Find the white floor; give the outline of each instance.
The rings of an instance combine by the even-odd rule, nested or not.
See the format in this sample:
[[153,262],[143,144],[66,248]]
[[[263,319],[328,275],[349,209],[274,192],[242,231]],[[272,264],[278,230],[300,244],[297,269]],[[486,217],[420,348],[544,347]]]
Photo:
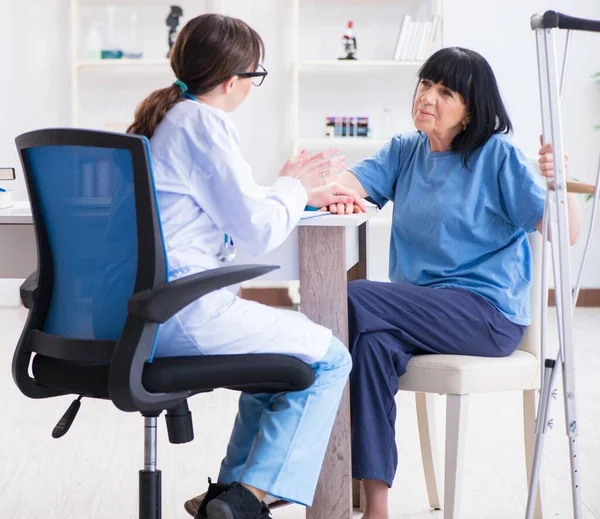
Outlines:
[[[60,440],[51,439],[51,431],[70,403],[70,398],[36,401],[24,398],[14,386],[10,373],[12,353],[26,317],[26,310],[0,306],[0,366],[4,375],[0,380],[0,394],[4,400],[0,428],[0,519],[137,519],[137,472],[142,466],[142,421],[138,415],[120,413],[108,403],[84,400],[81,411],[70,432]],[[472,397],[463,493],[463,519],[523,519],[526,492],[521,419],[520,395],[516,393]],[[163,519],[186,518],[182,505],[185,499],[205,489],[208,475],[215,479],[235,413],[236,394],[223,391],[193,398],[192,405],[197,440],[187,445],[169,445],[161,418],[159,464],[163,472]],[[584,309],[576,313],[577,369],[582,493],[585,519],[600,518],[600,337],[600,310]],[[442,513],[428,510],[417,438],[413,395],[401,393],[398,397],[398,442],[400,453],[399,471],[391,495],[392,519],[442,518]],[[544,460],[543,500],[546,518],[571,518],[569,460],[565,434],[561,399],[553,407],[556,425],[548,437]],[[289,507],[274,514],[275,519],[288,519],[305,517],[300,507]],[[439,397],[439,443],[442,448],[443,400]]]

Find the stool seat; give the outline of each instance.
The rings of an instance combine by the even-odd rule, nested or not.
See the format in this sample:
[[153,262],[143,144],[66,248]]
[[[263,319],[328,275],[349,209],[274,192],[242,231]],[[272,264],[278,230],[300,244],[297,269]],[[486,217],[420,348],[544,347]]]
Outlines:
[[407,371],[399,380],[399,386],[401,390],[416,392],[460,395],[464,394],[485,393],[503,391],[535,389],[538,385],[539,362],[537,358],[529,352],[518,350],[507,357],[491,358],[487,357],[452,355],[417,355],[410,360]]

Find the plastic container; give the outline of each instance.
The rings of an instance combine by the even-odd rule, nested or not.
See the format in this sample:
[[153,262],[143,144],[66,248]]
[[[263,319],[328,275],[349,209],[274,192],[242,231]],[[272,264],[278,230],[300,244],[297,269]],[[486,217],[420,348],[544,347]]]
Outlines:
[[86,45],[86,58],[90,60],[97,60],[101,59],[102,53],[102,37],[100,32],[96,24],[92,24],[86,36],[85,47]]
[[123,57],[123,50],[117,42],[115,23],[115,14],[116,8],[113,4],[107,7],[107,35],[105,44],[102,49],[101,54],[101,59],[119,59]]
[[143,57],[143,53],[140,48],[138,42],[137,19],[137,13],[130,13],[130,20],[128,37],[128,41],[126,46],[124,50],[123,57],[127,59],[140,59]]
[[388,139],[392,137],[396,132],[394,117],[394,111],[390,108],[383,108],[380,124],[380,137],[383,139]]

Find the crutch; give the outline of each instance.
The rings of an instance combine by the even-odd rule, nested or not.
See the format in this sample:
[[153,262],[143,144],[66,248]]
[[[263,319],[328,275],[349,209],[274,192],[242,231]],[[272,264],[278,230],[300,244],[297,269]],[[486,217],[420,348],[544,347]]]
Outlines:
[[[582,519],[577,437],[578,433],[576,409],[573,332],[573,312],[576,303],[593,230],[600,187],[600,165],[599,163],[595,186],[566,181],[560,113],[560,102],[564,85],[568,49],[571,30],[600,32],[600,21],[576,18],[552,11],[548,11],[542,15],[536,14],[531,17],[531,26],[536,35],[539,80],[544,142],[552,142],[555,171],[555,179],[549,182],[543,221],[544,240],[550,231],[558,326],[559,351],[556,359],[546,359],[542,373],[541,391],[536,422],[536,443],[526,511],[526,519],[532,519],[537,495],[545,434],[552,424],[549,414],[550,399],[555,398],[555,386],[558,369],[562,372],[563,393],[567,434],[569,442],[574,519]],[[592,217],[581,265],[574,291],[571,286],[569,254],[567,192],[589,193],[594,195]],[[556,29],[567,30],[560,82],[559,84],[555,38]],[[545,358],[545,314],[548,302],[544,299],[542,322],[542,358]],[[544,246],[543,261],[544,289],[546,283],[547,247]],[[550,196],[550,190],[554,191],[554,197]]]

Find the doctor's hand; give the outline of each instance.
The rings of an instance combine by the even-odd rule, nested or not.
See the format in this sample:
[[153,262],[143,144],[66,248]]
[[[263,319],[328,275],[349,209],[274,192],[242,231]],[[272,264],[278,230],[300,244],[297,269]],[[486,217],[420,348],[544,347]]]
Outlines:
[[306,150],[288,160],[284,165],[279,174],[281,176],[296,178],[302,183],[307,192],[315,188],[323,185],[330,181],[329,177],[345,169],[344,156],[335,156],[337,149],[331,147],[331,149],[312,155],[308,155]]
[[356,209],[352,212],[366,212],[366,208],[363,201],[357,192],[349,188],[334,182],[320,187],[314,188],[308,191],[308,205],[315,207],[322,207],[338,205],[344,206],[349,205]]
[[[542,176],[552,179],[555,175],[553,151],[552,144],[550,143],[543,145],[543,136],[540,134],[540,141],[541,147],[538,152],[539,156],[538,162]],[[568,176],[568,156],[565,152],[564,159],[566,176]]]

